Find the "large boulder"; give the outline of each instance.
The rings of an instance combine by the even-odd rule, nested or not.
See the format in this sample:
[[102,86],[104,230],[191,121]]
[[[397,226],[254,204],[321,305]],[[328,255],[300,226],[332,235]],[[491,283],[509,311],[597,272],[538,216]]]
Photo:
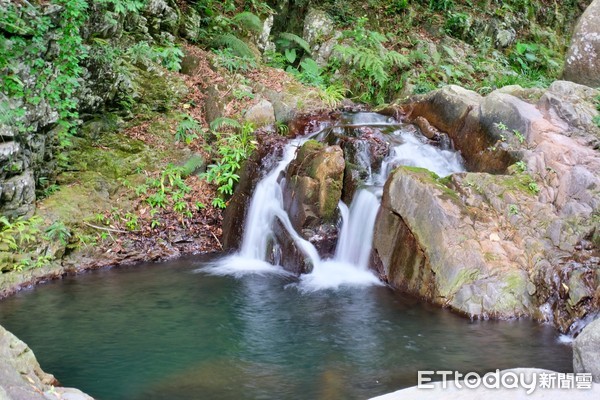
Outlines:
[[586,326],[575,340],[573,344],[573,367],[575,373],[592,373],[593,382],[600,383],[600,319],[597,319]]
[[600,19],[600,0],[594,0],[588,7],[577,23],[572,38],[571,43],[566,56],[563,78],[578,83],[592,87],[600,87],[600,25],[598,22]]
[[333,252],[337,230],[335,224],[337,217],[337,209],[342,193],[345,164],[342,150],[338,145],[328,146],[310,139],[298,151],[297,155],[288,168],[286,176],[286,187],[284,195],[284,201],[285,207],[291,217],[292,225],[304,238],[314,243],[324,256]]
[[527,286],[527,274],[509,258],[520,253],[510,239],[501,232],[492,220],[478,220],[478,215],[461,201],[461,196],[431,172],[419,168],[399,167],[387,181],[375,229],[374,246],[375,252],[380,261],[379,272],[393,286],[441,305],[447,306],[471,316],[509,317],[527,314],[531,304]]
[[77,400],[93,400],[91,397],[76,389],[52,387],[58,383],[52,375],[44,372],[41,368],[32,351],[27,345],[1,326],[0,327],[0,400],[44,400],[52,398],[59,398]]
[[340,198],[343,184],[343,174],[345,166],[342,149],[338,146],[327,146],[313,140],[309,140],[298,151],[296,158],[289,166],[286,179],[289,189],[285,190],[290,194],[286,200],[296,228],[299,231],[316,223],[333,221]]
[[475,317],[530,315],[540,320],[551,321],[562,331],[575,332],[579,327],[578,320],[598,311],[600,304],[600,225],[597,216],[600,211],[600,155],[597,149],[598,130],[590,123],[597,112],[592,104],[599,91],[569,82],[556,82],[547,91],[527,90],[514,86],[495,91],[484,98],[454,85],[416,98],[402,108],[410,121],[423,117],[435,128],[448,134],[464,157],[470,172],[457,174],[442,180],[421,170],[402,167],[390,176],[384,190],[382,205],[376,224],[374,251],[375,267],[394,286]]

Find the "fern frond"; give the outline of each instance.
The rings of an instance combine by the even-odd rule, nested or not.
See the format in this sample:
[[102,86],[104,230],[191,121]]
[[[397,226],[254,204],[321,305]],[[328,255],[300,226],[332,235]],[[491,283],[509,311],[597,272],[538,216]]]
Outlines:
[[311,52],[310,46],[308,42],[299,36],[292,33],[287,32],[283,32],[279,34],[279,38],[281,39],[289,42],[294,43],[304,50],[306,53],[310,54]]
[[216,37],[213,41],[213,47],[226,47],[231,49],[237,55],[241,57],[255,58],[255,55],[248,45],[243,41],[234,35],[232,34],[224,34]]
[[240,28],[249,31],[256,33],[261,33],[263,28],[263,24],[259,17],[254,14],[250,12],[246,11],[247,12],[242,12],[235,15],[232,19]]
[[189,160],[188,159],[182,167],[181,165],[181,177],[184,178],[188,177],[190,175],[195,171],[199,169],[203,164],[204,166],[205,161],[203,157],[199,155],[194,155]]
[[406,56],[403,55],[395,51],[387,51],[384,56],[386,63],[398,66],[398,67],[407,66],[410,64],[410,63]]
[[224,117],[220,117],[213,120],[210,124],[210,129],[213,131],[217,131],[223,127],[230,127],[236,129],[240,129],[242,128],[241,124],[237,121],[231,118]]

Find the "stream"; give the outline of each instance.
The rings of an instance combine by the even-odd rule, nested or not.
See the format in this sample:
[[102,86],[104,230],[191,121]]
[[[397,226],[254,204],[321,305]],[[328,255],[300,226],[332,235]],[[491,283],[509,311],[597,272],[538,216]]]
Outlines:
[[[459,153],[443,146],[434,146],[412,128],[375,113],[345,114],[344,124],[385,129],[390,151],[374,169],[367,157],[368,142],[356,158],[368,173],[350,204],[339,203],[339,233],[334,255],[322,258],[313,244],[295,231],[284,206],[285,170],[307,137],[290,140],[282,157],[257,184],[247,212],[242,241],[235,254],[190,257],[166,263],[101,270],[47,284],[35,290],[22,292],[0,303],[0,323],[26,342],[34,351],[43,368],[52,373],[65,385],[76,387],[99,399],[364,399],[416,384],[417,370],[451,370],[484,372],[515,367],[538,367],[564,372],[572,372],[572,349],[560,343],[555,329],[525,319],[514,321],[472,321],[400,294],[383,285],[369,268],[374,225],[386,178],[396,165],[423,166],[442,176],[465,170]],[[273,223],[278,220],[312,268],[312,272],[298,277],[279,267],[283,253],[274,241]]]

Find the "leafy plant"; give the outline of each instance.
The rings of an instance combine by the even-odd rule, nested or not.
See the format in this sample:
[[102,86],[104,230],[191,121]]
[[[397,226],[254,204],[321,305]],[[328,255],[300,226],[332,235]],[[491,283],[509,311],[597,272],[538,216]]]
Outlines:
[[[237,172],[241,166],[241,162],[246,159],[254,148],[254,143],[252,139],[253,127],[251,123],[245,123],[233,133],[214,132],[218,139],[217,155],[218,154],[217,162],[208,166],[207,171],[202,176],[207,182],[212,183],[218,186],[217,190],[221,196],[228,196],[233,194],[233,188],[235,183],[239,181],[239,176]],[[213,205],[217,207],[224,208],[226,204],[224,200],[220,198],[213,200]],[[221,119],[220,122],[210,126],[221,126],[225,122],[230,125],[235,125],[228,119]]]
[[525,162],[523,161],[519,161],[515,163],[515,164],[519,172],[523,173],[527,170],[527,166]]
[[508,208],[508,214],[512,216],[513,215],[519,215],[519,210],[518,206],[514,204],[510,204]]
[[187,145],[191,144],[193,141],[199,137],[198,134],[203,132],[202,128],[198,122],[189,115],[185,115],[178,125],[176,130],[175,137],[176,141],[185,143]]
[[513,130],[513,133],[521,145],[522,144],[526,141],[524,140],[526,140],[524,135],[518,130]]
[[26,245],[27,245],[35,241],[39,232],[39,226],[41,223],[41,218],[35,216],[28,219],[20,217],[11,222],[6,216],[0,216],[0,251],[13,251],[24,252]]
[[48,240],[55,240],[59,241],[62,245],[67,245],[71,237],[71,233],[69,229],[65,225],[62,221],[55,221],[45,230],[45,234],[46,234],[45,238]]
[[385,102],[387,91],[391,82],[391,72],[396,68],[406,67],[410,64],[407,57],[395,51],[386,49],[384,45],[388,40],[386,36],[380,33],[366,29],[366,25],[368,21],[366,17],[360,17],[352,30],[344,32],[343,38],[352,41],[351,45],[336,45],[332,62],[341,66],[345,64],[350,67],[346,79],[354,94],[358,95],[361,101],[380,104]]

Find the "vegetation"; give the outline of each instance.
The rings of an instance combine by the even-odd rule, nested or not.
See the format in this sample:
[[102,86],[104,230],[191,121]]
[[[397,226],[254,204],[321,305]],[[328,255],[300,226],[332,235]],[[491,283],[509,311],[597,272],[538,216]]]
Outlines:
[[[318,48],[301,36],[303,30],[291,23],[270,33],[275,46],[261,52],[255,45],[257,36],[262,32],[264,19],[275,11],[264,1],[207,0],[176,2],[183,9],[171,27],[166,15],[148,23],[147,0],[54,0],[0,1],[0,123],[16,128],[16,141],[26,148],[38,126],[24,123],[27,111],[45,105],[56,112],[57,122],[48,124],[48,155],[64,172],[61,182],[74,183],[90,164],[109,163],[110,159],[71,160],[68,155],[77,154],[82,142],[80,126],[91,119],[90,111],[115,116],[110,131],[133,129],[161,121],[161,128],[151,133],[128,132],[148,146],[169,146],[187,152],[183,163],[166,150],[153,162],[112,166],[110,194],[134,198],[134,206],[112,208],[82,222],[50,219],[45,225],[38,216],[28,220],[0,218],[0,256],[12,264],[3,271],[46,265],[54,257],[41,250],[50,242],[66,247],[85,246],[121,234],[143,234],[171,227],[174,217],[183,227],[208,209],[225,208],[240,178],[239,169],[255,148],[254,126],[241,122],[243,104],[247,105],[261,92],[252,86],[252,76],[265,72],[265,65],[287,72],[329,107],[337,107],[347,95],[360,102],[381,105],[403,96],[429,91],[446,84],[458,84],[485,94],[508,83],[529,87],[546,85],[559,75],[569,24],[575,15],[576,0],[569,0],[549,9],[542,1],[376,0],[365,2],[338,0],[310,3],[326,11],[334,22],[336,34],[316,39],[329,44],[332,54],[324,59],[317,54]],[[152,104],[170,88],[172,81],[164,80],[182,69],[185,48],[190,43],[209,51],[212,68],[226,75],[223,96],[233,100],[210,126],[204,120],[200,96],[186,98],[185,103],[171,97]],[[35,172],[38,199],[56,197],[69,187],[57,184],[52,167]],[[523,162],[515,163],[519,188],[535,195],[541,190]],[[527,144],[524,134],[498,122],[501,141],[514,148]],[[81,82],[97,79],[105,92],[90,98]],[[2,177],[18,173],[20,160],[12,159],[2,165]],[[198,186],[211,187],[214,195],[207,201],[197,195]],[[504,30],[509,37],[501,45],[491,31]],[[290,133],[287,125],[278,121],[275,128],[281,136]],[[197,81],[186,88],[202,92],[205,88]],[[100,148],[104,145],[94,137],[85,143]],[[99,232],[83,229],[80,224],[93,224]],[[516,206],[509,208],[509,215],[518,215]],[[185,40],[179,37],[184,28],[189,31]],[[163,85],[157,91],[154,79]],[[172,117],[162,115],[174,109]],[[600,128],[600,116],[593,120]],[[112,142],[115,147],[130,145]],[[42,12],[53,5],[53,12]]]
[[[221,118],[216,120],[210,125],[217,138],[216,147],[218,158],[217,163],[209,165],[206,173],[202,175],[209,183],[213,183],[217,185],[220,196],[213,199],[213,206],[221,208],[226,208],[226,203],[225,198],[232,195],[235,183],[239,181],[240,176],[236,173],[241,167],[241,162],[247,158],[255,147],[252,134],[255,128],[249,122],[242,125],[233,120],[225,118]],[[230,128],[228,132],[219,132],[224,127]]]

